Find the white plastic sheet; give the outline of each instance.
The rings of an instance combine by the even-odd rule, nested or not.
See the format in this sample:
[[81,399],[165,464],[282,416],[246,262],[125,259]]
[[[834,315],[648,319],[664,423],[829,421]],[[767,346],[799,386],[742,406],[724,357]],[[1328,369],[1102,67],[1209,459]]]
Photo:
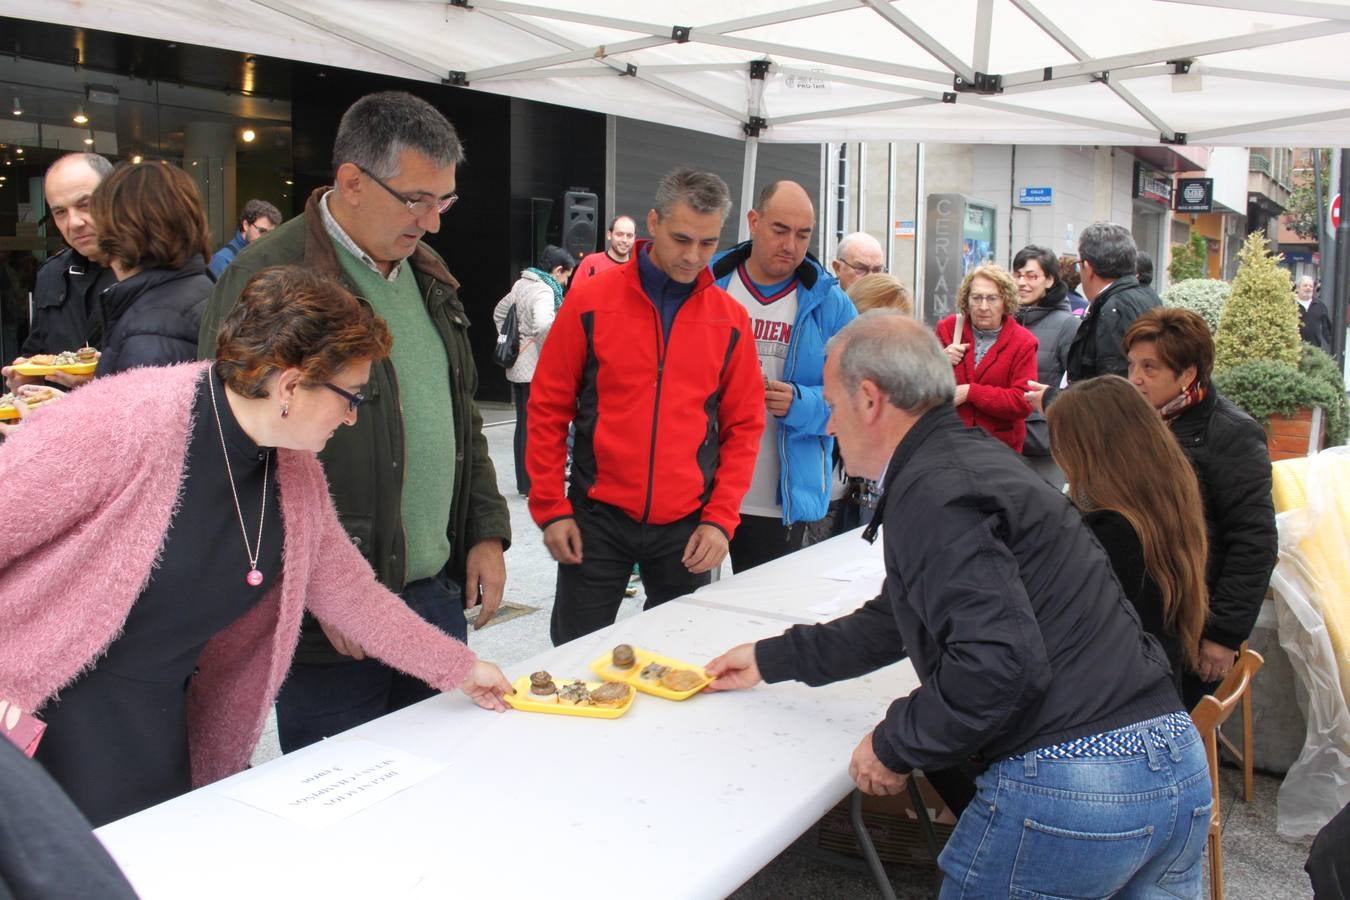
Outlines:
[[1280,641],[1304,690],[1298,692],[1307,724],[1304,748],[1284,779],[1278,798],[1277,832],[1289,839],[1313,835],[1350,801],[1350,715],[1343,683],[1350,678],[1338,658],[1329,618],[1347,619],[1346,607],[1350,602],[1350,587],[1344,579],[1345,551],[1350,545],[1350,447],[1329,449],[1308,461],[1305,479],[1307,505],[1278,514],[1280,557],[1271,581],[1276,603]]

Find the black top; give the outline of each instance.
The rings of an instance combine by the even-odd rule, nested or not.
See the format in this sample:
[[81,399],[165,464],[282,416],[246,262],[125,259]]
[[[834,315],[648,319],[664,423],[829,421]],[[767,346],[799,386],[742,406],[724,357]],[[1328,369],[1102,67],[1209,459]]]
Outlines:
[[21,354],[25,357],[41,353],[54,353],[78,349],[86,343],[89,321],[102,291],[117,282],[112,270],[92,262],[68,248],[50,259],[38,269],[33,294],[33,316],[32,327],[21,348]]
[[1330,312],[1327,306],[1318,299],[1313,299],[1306,310],[1299,303],[1300,334],[1301,340],[1314,346],[1330,354],[1333,350],[1333,332]]
[[101,377],[139,366],[167,365],[196,359],[202,311],[213,286],[202,259],[197,255],[180,269],[157,268],[145,270],[109,287],[99,296],[97,308],[89,323],[88,342],[102,351],[96,374]]
[[[283,538],[272,452],[263,450],[242,431],[230,410],[221,382],[216,380],[219,431],[204,377],[198,387],[179,506],[171,522],[158,563],[149,583],[131,609],[122,632],[92,669],[39,712],[49,726],[36,755],[96,827],[186,792],[190,787],[186,710],[186,689],[205,643],[258,602],[280,575]],[[265,459],[268,484],[259,568],[265,579],[258,588],[246,584],[249,563],[220,445],[223,430],[250,544],[257,541]]]
[[886,571],[883,594],[852,614],[823,625],[801,626],[756,645],[756,660],[766,682],[794,678],[813,685],[854,677],[909,656],[921,687],[892,703],[873,735],[873,748],[884,765],[896,772],[947,768],[975,758],[983,762],[1111,730],[1181,709],[1162,648],[1144,632],[1103,551],[1070,501],[1024,465],[1012,451],[979,429],[966,429],[950,403],[925,413],[901,441],[882,480],[885,493],[864,537],[873,538],[882,522]]
[[1219,395],[1211,384],[1201,402],[1183,411],[1168,424],[1196,473],[1204,509],[1209,545],[1206,581],[1209,591],[1209,614],[1203,637],[1236,652],[1254,628],[1278,555],[1278,539],[1272,495],[1272,472],[1265,434],[1261,426],[1229,400]]
[[1180,689],[1180,679],[1186,665],[1179,636],[1168,631],[1165,622],[1161,588],[1148,571],[1141,541],[1128,520],[1119,512],[1104,509],[1090,511],[1084,515],[1084,519],[1106,552],[1112,568],[1126,595],[1133,604],[1144,630],[1159,640],[1171,666],[1174,682]]
[[41,767],[25,758],[9,741],[0,737],[0,898],[23,900],[51,900],[55,898],[97,898],[101,900],[135,900],[136,895],[104,847],[90,832],[90,825]]

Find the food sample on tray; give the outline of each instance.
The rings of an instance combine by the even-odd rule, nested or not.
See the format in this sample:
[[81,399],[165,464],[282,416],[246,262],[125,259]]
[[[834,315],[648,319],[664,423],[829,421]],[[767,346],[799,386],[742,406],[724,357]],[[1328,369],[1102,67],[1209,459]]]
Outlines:
[[64,351],[54,354],[36,354],[25,359],[20,363],[15,364],[14,369],[17,374],[29,377],[50,374],[59,371],[75,374],[90,374],[95,370],[99,357],[99,351],[87,346],[78,350]]
[[558,694],[556,686],[550,674],[545,671],[534,672],[530,677],[530,689],[527,699],[534,702],[547,703],[556,703],[558,699]]
[[611,652],[592,662],[589,668],[608,681],[626,683],[639,691],[674,700],[684,700],[706,687],[712,681],[698,668],[624,643],[615,646]]
[[[26,396],[21,398],[30,409],[55,399],[57,394],[53,389],[43,387],[29,392]],[[12,392],[0,396],[0,420],[19,418],[19,414],[15,402],[16,395]]]
[[513,683],[516,693],[505,696],[505,702],[515,709],[528,712],[550,713],[593,718],[617,718],[625,714],[633,701],[635,693],[627,684],[555,679],[548,671],[538,671],[529,676],[516,679]]

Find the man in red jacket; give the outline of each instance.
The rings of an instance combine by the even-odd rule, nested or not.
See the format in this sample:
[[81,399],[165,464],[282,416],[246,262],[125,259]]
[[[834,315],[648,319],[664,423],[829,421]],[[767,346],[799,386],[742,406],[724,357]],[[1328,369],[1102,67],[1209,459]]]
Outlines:
[[[749,486],[764,423],[764,390],[748,316],[744,307],[715,285],[708,267],[731,204],[727,185],[718,175],[681,168],[662,178],[646,222],[652,240],[640,242],[628,263],[598,274],[568,296],[542,349],[529,400],[526,466],[532,483],[529,508],[559,566],[551,629],[552,642],[560,644],[613,623],[633,564],[640,566],[649,608],[697,589],[722,561],[739,520],[740,501]],[[563,486],[569,422],[576,424],[570,484]]]

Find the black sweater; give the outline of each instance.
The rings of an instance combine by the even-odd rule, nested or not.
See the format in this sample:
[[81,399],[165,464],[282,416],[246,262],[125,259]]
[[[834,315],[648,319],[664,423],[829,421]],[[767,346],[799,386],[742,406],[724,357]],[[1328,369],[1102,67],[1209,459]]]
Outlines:
[[1165,625],[1162,590],[1148,570],[1141,541],[1128,520],[1121,514],[1113,510],[1094,510],[1084,514],[1084,519],[1106,552],[1112,568],[1126,595],[1134,606],[1144,630],[1158,639],[1172,668],[1173,682],[1180,688],[1180,679],[1185,666],[1182,645],[1178,635],[1169,631]]
[[798,680],[815,685],[858,676],[909,656],[921,686],[893,703],[873,735],[873,747],[882,763],[897,772],[946,768],[976,758],[984,762],[1110,730],[1181,709],[1161,647],[1143,631],[1103,552],[1071,502],[1028,469],[1008,448],[977,429],[966,429],[951,406],[945,405],[923,415],[899,444],[883,479],[885,492],[867,536],[884,520],[885,586],[882,594],[852,614],[822,625],[799,626],[756,645],[756,660],[765,681]]
[[139,366],[159,366],[194,360],[197,355],[197,341],[202,311],[214,286],[199,255],[181,269],[158,268],[145,270],[109,287],[100,296],[94,319],[90,324],[90,343],[102,351],[96,374],[101,377]]

